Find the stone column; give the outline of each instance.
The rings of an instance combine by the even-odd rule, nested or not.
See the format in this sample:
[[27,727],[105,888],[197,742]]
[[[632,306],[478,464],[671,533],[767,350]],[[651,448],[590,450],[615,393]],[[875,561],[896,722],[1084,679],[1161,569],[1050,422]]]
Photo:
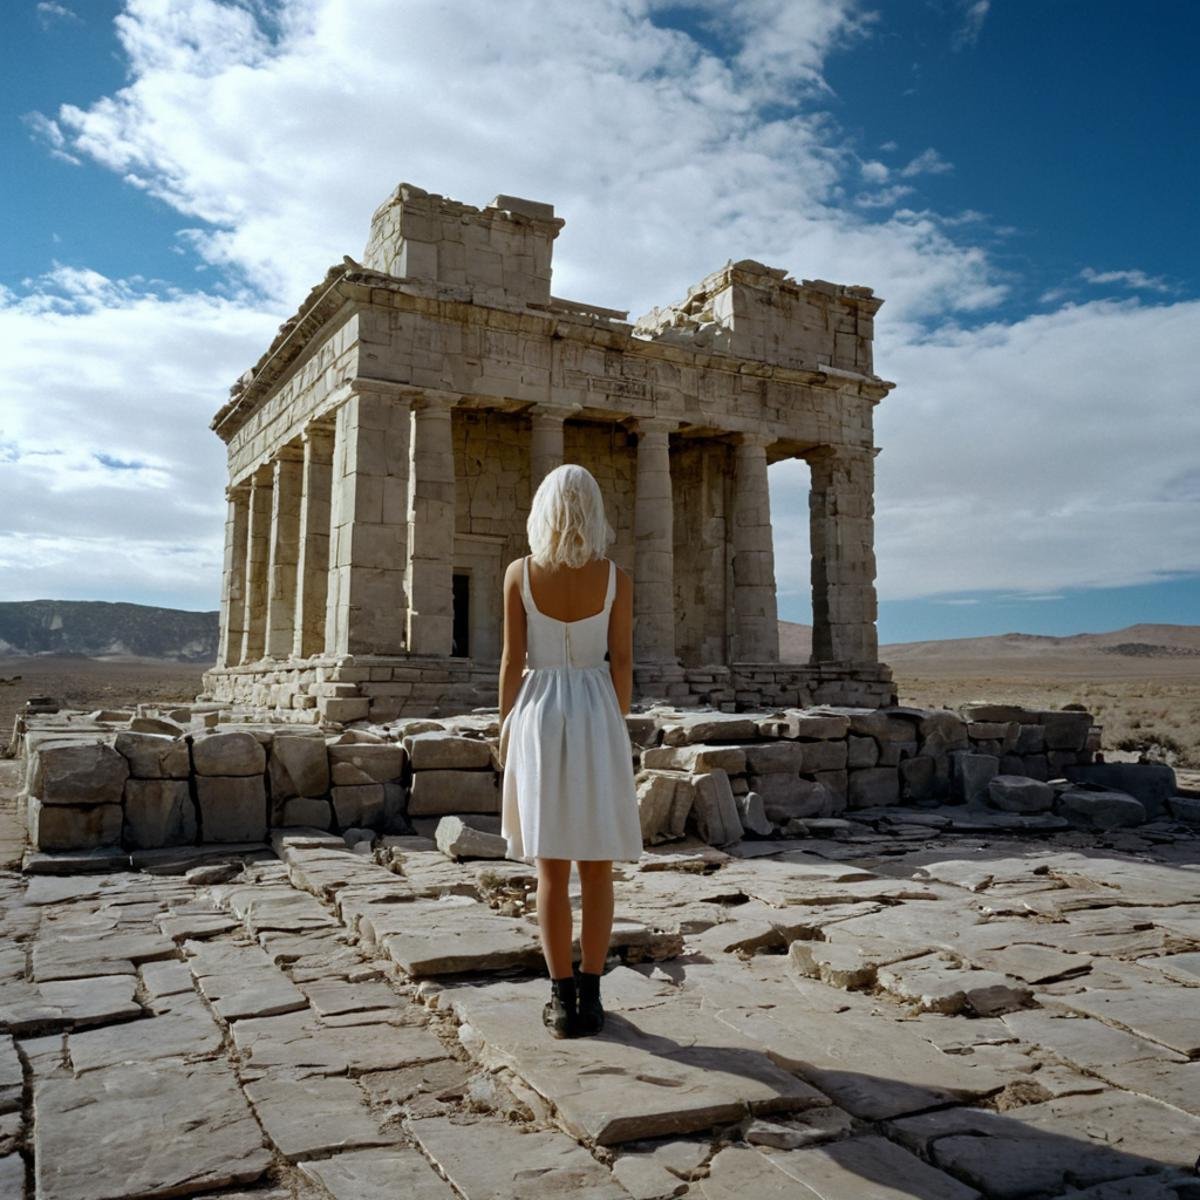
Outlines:
[[322,653],[325,643],[325,626],[329,563],[331,478],[334,435],[333,427],[325,424],[311,424],[303,432],[303,475],[301,492],[298,557],[292,653],[297,657],[307,658]]
[[456,511],[455,477],[451,419],[453,400],[443,396],[419,396],[413,403],[411,472],[408,509],[408,613],[407,644],[411,654],[450,656],[453,634],[453,607],[452,580]]
[[634,427],[638,436],[636,455],[636,485],[634,523],[635,551],[634,576],[634,663],[676,662],[673,568],[673,509],[668,442],[668,433],[677,427],[677,421],[661,418],[638,419]]
[[270,548],[274,468],[270,462],[255,471],[250,480],[246,544],[243,631],[240,661],[244,663],[256,662],[264,657],[268,590],[268,568]]
[[220,638],[217,662],[222,667],[234,666],[240,660],[244,633],[246,547],[249,506],[249,485],[240,484],[226,489],[227,507],[220,626]]
[[733,553],[733,619],[732,660],[736,662],[778,662],[779,647],[773,542],[767,470],[766,447],[774,441],[774,437],[753,433],[739,433],[734,438],[734,479],[731,538]]
[[300,522],[301,493],[303,474],[303,448],[298,444],[292,443],[280,448],[274,462],[270,549],[269,553],[265,656],[285,661],[293,651]]
[[404,615],[408,605],[405,572],[407,556],[407,498],[409,463],[409,401],[399,389],[354,380],[351,395],[336,411],[331,481],[328,588],[326,606],[325,651],[330,656],[399,654],[404,650]]
[[532,495],[548,473],[564,462],[564,421],[582,407],[578,404],[566,406],[546,404],[537,404],[530,410],[531,424],[530,461],[530,490]]
[[813,627],[812,662],[871,663],[878,662],[877,615],[873,522],[874,504],[874,448],[837,445],[821,447],[805,455],[811,470],[810,511],[810,538],[812,561]]

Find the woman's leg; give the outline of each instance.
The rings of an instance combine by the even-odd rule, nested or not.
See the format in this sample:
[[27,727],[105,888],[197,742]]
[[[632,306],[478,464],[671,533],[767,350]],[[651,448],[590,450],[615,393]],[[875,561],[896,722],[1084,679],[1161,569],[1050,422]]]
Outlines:
[[572,975],[572,917],[569,895],[570,860],[540,858],[536,859],[538,878],[536,902],[539,929],[543,951],[551,979],[561,979]]
[[610,947],[614,908],[612,865],[610,860],[598,861],[581,861],[577,863],[580,877],[582,894],[581,971],[598,974],[602,973]]

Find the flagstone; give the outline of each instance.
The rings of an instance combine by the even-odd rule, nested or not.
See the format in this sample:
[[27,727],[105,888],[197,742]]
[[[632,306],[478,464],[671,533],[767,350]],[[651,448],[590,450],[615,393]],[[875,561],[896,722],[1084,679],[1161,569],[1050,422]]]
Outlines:
[[419,1200],[457,1200],[457,1193],[436,1172],[419,1149],[411,1147],[389,1147],[385,1149],[354,1150],[338,1153],[324,1159],[298,1162],[298,1168],[336,1200]]

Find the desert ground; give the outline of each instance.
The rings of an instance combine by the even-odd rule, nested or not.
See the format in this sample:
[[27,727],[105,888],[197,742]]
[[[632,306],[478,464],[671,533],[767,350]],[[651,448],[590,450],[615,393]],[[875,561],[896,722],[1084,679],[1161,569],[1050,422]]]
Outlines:
[[[969,646],[958,653],[933,653],[930,648],[948,643],[917,643],[881,648],[881,657],[892,665],[901,704],[954,707],[969,700],[1018,703],[1033,707],[1059,707],[1072,703],[1083,705],[1103,727],[1104,750],[1163,747],[1165,761],[1179,768],[1200,769],[1200,656],[1146,657],[1099,654],[1091,650],[1011,655]],[[203,666],[147,659],[101,660],[69,656],[42,656],[34,658],[0,659],[0,681],[20,680],[0,683],[0,746],[9,738],[14,716],[29,695],[48,694],[65,706],[87,710],[146,702],[189,702],[200,690]],[[1000,639],[972,639],[984,645]]]

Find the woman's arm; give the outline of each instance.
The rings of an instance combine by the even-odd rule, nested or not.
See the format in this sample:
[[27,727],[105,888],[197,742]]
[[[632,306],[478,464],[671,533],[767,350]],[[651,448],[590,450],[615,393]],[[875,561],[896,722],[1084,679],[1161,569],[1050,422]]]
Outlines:
[[502,723],[514,703],[521,684],[525,666],[527,638],[526,617],[521,591],[522,559],[511,562],[506,571],[503,587],[504,617],[503,642],[499,675],[499,718]]
[[610,614],[608,648],[610,671],[621,714],[629,713],[632,700],[632,666],[633,662],[632,639],[632,581],[625,571],[618,567],[616,571],[616,590]]

